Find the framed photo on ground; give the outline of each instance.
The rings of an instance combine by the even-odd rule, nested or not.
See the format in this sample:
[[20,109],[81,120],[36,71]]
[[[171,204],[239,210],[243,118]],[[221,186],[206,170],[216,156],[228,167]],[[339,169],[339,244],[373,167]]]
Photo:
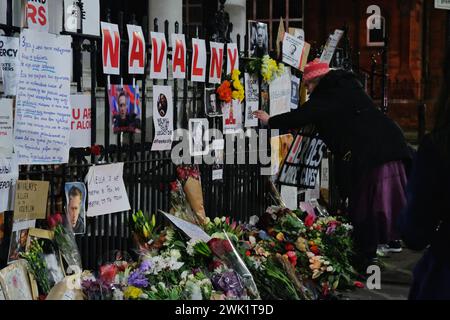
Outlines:
[[33,297],[28,273],[26,265],[26,261],[21,259],[21,260],[16,261],[0,271],[0,284],[5,300],[33,300]]

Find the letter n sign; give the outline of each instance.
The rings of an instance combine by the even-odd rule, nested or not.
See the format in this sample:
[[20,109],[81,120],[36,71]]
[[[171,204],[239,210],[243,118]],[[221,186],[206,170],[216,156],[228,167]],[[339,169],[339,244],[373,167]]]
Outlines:
[[103,72],[106,74],[120,75],[120,36],[117,24],[113,24],[104,22],[101,22],[102,42],[102,50]]

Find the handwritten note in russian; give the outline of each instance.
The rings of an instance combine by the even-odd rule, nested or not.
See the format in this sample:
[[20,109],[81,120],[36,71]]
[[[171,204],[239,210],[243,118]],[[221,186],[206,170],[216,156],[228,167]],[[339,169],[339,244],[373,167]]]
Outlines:
[[70,83],[72,51],[71,46],[71,38],[67,36],[58,36],[42,32],[24,29],[20,36],[19,58],[20,64],[20,72],[18,77],[15,128],[14,134],[15,138],[15,150],[18,154],[18,164],[55,164],[68,162],[71,114],[70,105]]
[[101,215],[130,210],[130,206],[128,197],[123,180],[123,163],[117,163],[115,164],[103,165],[90,167],[85,179],[85,181],[88,187],[88,207],[87,216],[90,217]]

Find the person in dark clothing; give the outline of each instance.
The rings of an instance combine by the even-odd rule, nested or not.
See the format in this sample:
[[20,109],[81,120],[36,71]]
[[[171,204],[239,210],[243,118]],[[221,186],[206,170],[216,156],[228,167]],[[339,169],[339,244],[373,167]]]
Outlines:
[[424,255],[415,267],[412,286],[410,290],[409,299],[413,300],[450,299],[450,253],[448,249],[450,245],[450,202],[447,197],[450,191],[450,110],[450,50],[448,50],[444,72],[444,80],[441,88],[441,92],[436,107],[436,118],[433,130],[423,138],[416,156],[407,189],[407,206],[401,215],[400,224],[401,234],[406,246],[414,250],[422,250],[426,248]]
[[400,246],[398,242],[394,243],[399,237],[395,222],[406,201],[404,190],[406,186],[406,176],[404,162],[410,160],[410,151],[400,127],[375,107],[373,102],[353,73],[342,70],[330,70],[327,64],[316,59],[305,67],[303,79],[310,95],[309,100],[295,111],[271,117],[263,111],[256,111],[254,115],[274,129],[292,129],[314,124],[320,136],[335,156],[337,164],[337,183],[341,196],[349,199],[349,215],[353,225],[356,249],[363,260],[359,262],[364,266],[372,262],[376,255],[378,245],[391,242],[391,246]]

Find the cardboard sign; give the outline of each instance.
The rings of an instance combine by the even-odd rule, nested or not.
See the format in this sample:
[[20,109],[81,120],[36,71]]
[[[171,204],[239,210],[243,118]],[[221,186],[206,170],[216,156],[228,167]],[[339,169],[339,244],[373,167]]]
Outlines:
[[198,226],[194,224],[179,218],[171,214],[166,213],[160,210],[158,211],[162,213],[164,217],[165,217],[192,240],[195,241],[199,240],[202,241],[206,242],[206,243],[212,239],[205,231]]
[[99,0],[64,0],[64,30],[70,32],[79,32],[80,28],[83,35],[84,34],[98,36],[100,35],[99,24],[100,26],[100,5]]
[[318,184],[318,175],[321,168],[320,166],[323,156],[326,151],[326,147],[323,141],[318,136],[317,132],[311,127],[308,127],[303,129],[296,137],[289,151],[288,156],[282,167],[278,178],[278,182],[283,185],[297,186],[298,187],[308,189],[315,189]]
[[251,75],[245,72],[244,76],[245,86],[245,103],[246,107],[245,114],[245,127],[253,127],[258,126],[258,119],[253,116],[253,112],[259,109],[259,84],[258,77],[253,74]]
[[49,29],[48,0],[28,0],[25,10],[26,10],[26,21],[28,28],[32,29],[37,31],[48,32]]
[[127,24],[128,37],[129,41],[128,60],[128,66],[129,74],[144,74],[145,68],[146,47],[145,40],[141,26],[131,25]]
[[270,108],[270,116],[274,116],[280,114],[285,113],[290,111],[291,87],[291,74],[289,68],[285,68],[285,72],[280,76],[274,79],[270,84],[269,88]]
[[19,171],[18,166],[16,160],[12,157],[4,158],[0,156],[0,212],[9,211],[13,210],[13,204],[14,206],[13,198],[13,194],[17,180],[19,175]]
[[117,163],[108,165],[94,166],[90,167],[88,173],[85,178],[88,190],[88,203],[87,216],[91,217],[130,210],[130,206],[128,197],[123,179],[123,163]]
[[171,150],[173,138],[173,107],[172,88],[169,86],[153,86],[153,119],[155,131],[155,135],[151,150],[154,151]]
[[206,49],[205,40],[201,39],[195,39],[195,37],[192,41],[192,49],[193,47],[191,70],[191,81],[196,82],[205,82],[206,72]]
[[151,38],[152,50],[150,70],[150,78],[155,79],[167,79],[167,45],[165,35],[164,33],[155,32],[151,32]]
[[72,38],[68,36],[57,36],[52,34],[24,29],[20,36],[20,47],[19,58],[21,66],[18,80],[14,135],[15,151],[18,155],[19,164],[59,164],[68,162],[70,145],[69,144],[71,119],[70,100],[70,92],[72,64],[72,50],[71,46]]
[[12,154],[13,150],[13,103],[14,103],[13,99],[0,99],[0,154],[4,155],[8,155]]
[[223,126],[224,134],[233,134],[238,130],[242,128],[242,104],[240,101],[233,99],[231,103],[223,103],[222,107],[223,119]]
[[228,43],[227,46],[227,74],[230,74],[233,70],[237,69],[238,71],[239,67],[239,54],[238,50],[237,45],[236,43]]
[[16,96],[17,75],[19,66],[18,60],[19,42],[19,37],[10,37],[0,36],[0,64],[1,72],[3,80],[3,90],[5,95]]
[[76,148],[83,148],[91,146],[91,97],[87,95],[79,94],[75,95],[71,95],[70,99],[71,103],[71,110],[72,118],[71,123],[70,142],[70,146]]
[[120,75],[120,36],[117,24],[113,24],[104,22],[101,22],[102,42],[102,53],[103,71],[105,74],[109,74]]
[[337,46],[344,33],[344,31],[337,29],[336,29],[333,34],[330,35],[325,45],[325,47],[320,58],[320,61],[325,62],[329,64],[330,63],[332,59]]
[[46,219],[46,214],[49,186],[49,182],[47,181],[18,180],[16,186],[14,208],[14,221],[40,219]]
[[173,51],[172,62],[172,71],[174,79],[186,79],[186,49],[185,34],[172,34],[171,38],[172,40],[172,47]]
[[209,79],[209,83],[214,83],[219,84],[221,83],[222,73],[223,60],[224,54],[224,44],[222,43],[210,42],[211,58],[210,64]]

